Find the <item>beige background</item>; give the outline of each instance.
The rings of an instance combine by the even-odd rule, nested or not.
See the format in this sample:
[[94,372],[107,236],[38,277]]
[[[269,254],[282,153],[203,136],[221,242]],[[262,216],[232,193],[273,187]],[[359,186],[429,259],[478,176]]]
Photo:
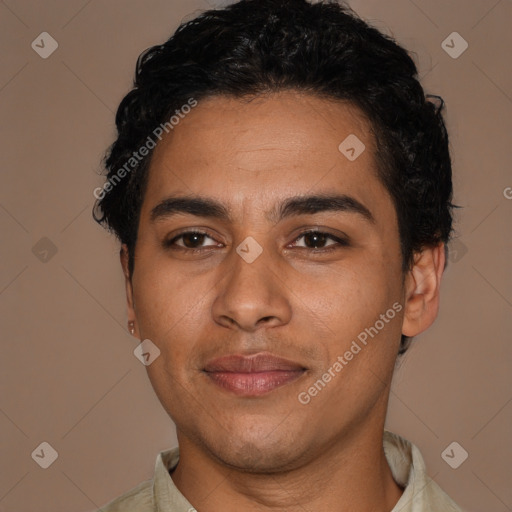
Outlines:
[[[173,425],[155,397],[142,364],[132,355],[137,342],[127,333],[123,283],[115,240],[92,221],[93,189],[103,182],[97,174],[104,150],[114,139],[114,111],[131,84],[135,62],[141,51],[166,39],[184,17],[209,6],[206,0],[132,0],[6,0],[0,3],[0,66],[1,194],[0,223],[2,232],[0,282],[2,353],[0,512],[90,511],[151,476],[157,452],[177,444]],[[512,509],[512,453],[511,432],[512,408],[510,321],[512,300],[511,245],[511,190],[512,76],[510,65],[512,8],[511,0],[354,0],[349,4],[362,16],[415,53],[427,92],[440,94],[446,101],[454,164],[455,203],[465,207],[457,212],[455,252],[445,276],[441,311],[436,325],[418,339],[395,376],[387,428],[406,436],[422,449],[431,476],[467,511],[501,512]],[[42,31],[50,32],[60,46],[48,59],[42,59],[30,46]],[[45,440],[58,452],[58,459],[47,469],[40,468],[30,454]],[[440,454],[455,440],[470,454],[458,469],[450,468]],[[470,46],[455,60],[440,47],[443,40],[456,30]],[[48,241],[38,242],[46,236],[58,251],[53,256]]]

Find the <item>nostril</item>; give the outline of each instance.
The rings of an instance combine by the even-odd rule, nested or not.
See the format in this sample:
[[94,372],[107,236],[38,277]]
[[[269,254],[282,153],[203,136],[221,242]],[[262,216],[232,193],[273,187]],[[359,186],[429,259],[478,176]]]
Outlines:
[[264,323],[270,321],[274,318],[276,317],[272,316],[266,316],[268,317],[264,317],[260,319],[257,323]]

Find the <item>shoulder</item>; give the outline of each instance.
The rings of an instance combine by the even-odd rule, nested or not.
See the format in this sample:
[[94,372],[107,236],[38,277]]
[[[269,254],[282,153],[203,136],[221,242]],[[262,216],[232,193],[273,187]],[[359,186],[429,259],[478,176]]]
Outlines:
[[185,504],[185,498],[183,498],[169,476],[169,470],[173,469],[177,464],[179,459],[179,449],[175,448],[160,452],[156,458],[155,469],[154,475],[152,479],[144,481],[125,493],[99,508],[97,512],[153,512],[164,509],[168,510],[169,504],[174,504],[182,500]]
[[146,480],[130,490],[99,508],[97,512],[153,512],[154,510],[152,486],[152,480]]
[[409,441],[398,435],[385,430],[384,435],[384,451],[394,479],[405,490],[392,512],[398,511],[407,512],[425,512],[433,510],[437,512],[462,512],[458,506],[427,473],[424,460],[418,447]]

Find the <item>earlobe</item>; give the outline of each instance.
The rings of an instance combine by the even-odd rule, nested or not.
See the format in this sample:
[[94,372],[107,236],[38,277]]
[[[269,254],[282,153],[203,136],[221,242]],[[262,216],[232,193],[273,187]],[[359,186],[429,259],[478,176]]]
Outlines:
[[120,252],[120,260],[125,280],[125,287],[127,303],[127,310],[129,330],[132,335],[138,336],[136,321],[134,298],[133,297],[133,288],[129,270],[129,252],[126,244],[122,244]]
[[421,252],[415,254],[414,264],[407,274],[405,281],[405,308],[402,330],[402,334],[411,337],[415,336],[424,331],[433,323],[438,313],[440,292],[440,285],[445,263],[445,255],[444,244],[442,243],[436,246],[423,248]]

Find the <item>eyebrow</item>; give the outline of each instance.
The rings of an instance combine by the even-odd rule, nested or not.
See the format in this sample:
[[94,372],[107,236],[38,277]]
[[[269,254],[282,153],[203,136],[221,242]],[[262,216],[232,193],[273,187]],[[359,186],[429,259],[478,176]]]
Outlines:
[[[292,216],[312,214],[323,212],[342,212],[356,214],[360,216],[371,223],[375,223],[375,219],[369,209],[353,197],[346,195],[318,194],[320,195],[296,196],[288,198],[268,212],[266,216],[269,221],[276,223]],[[231,221],[230,211],[223,204],[212,198],[197,196],[172,196],[163,200],[152,209],[150,215],[151,222],[155,222],[161,219],[167,219],[178,214],[187,214],[199,217],[212,218],[227,222]]]

